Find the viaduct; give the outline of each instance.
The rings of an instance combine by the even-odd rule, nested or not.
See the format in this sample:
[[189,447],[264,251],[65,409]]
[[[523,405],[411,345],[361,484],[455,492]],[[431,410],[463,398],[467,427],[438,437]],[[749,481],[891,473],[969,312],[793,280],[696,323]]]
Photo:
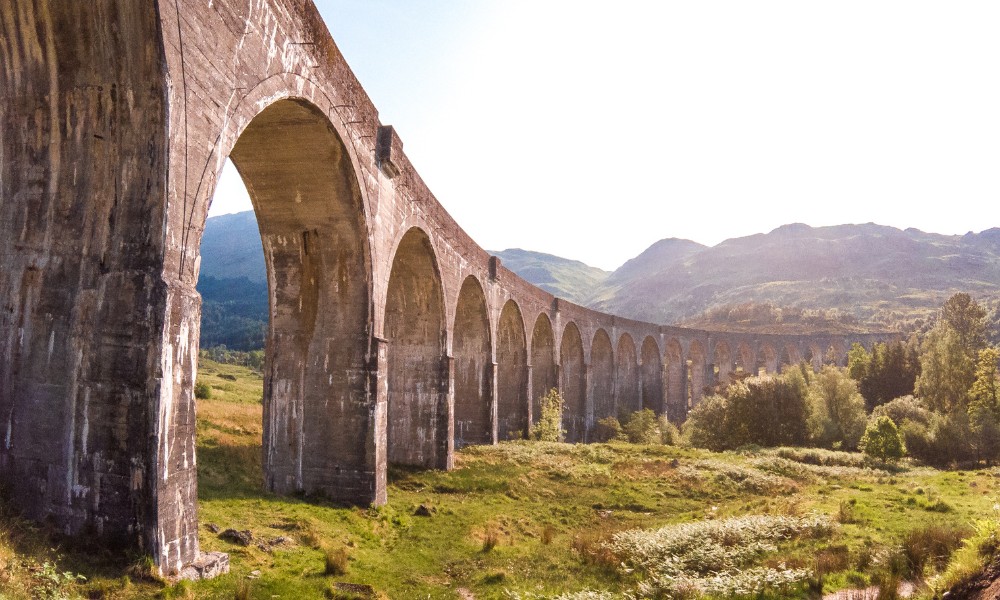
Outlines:
[[339,52],[311,0],[6,0],[0,4],[0,456],[0,485],[29,517],[54,521],[69,534],[90,534],[151,554],[165,575],[199,560],[194,397],[201,304],[197,290],[202,232],[217,178],[227,157],[234,161],[252,197],[265,252],[271,298],[263,405],[264,488],[275,493],[310,492],[353,503],[384,503],[387,462],[448,469],[458,446],[493,443],[524,433],[537,411],[537,398],[550,388],[559,387],[567,401],[565,425],[570,441],[587,441],[597,418],[646,406],[680,421],[706,385],[728,378],[734,369],[777,371],[782,363],[844,361],[850,342],[870,346],[888,336],[779,336],[709,332],[645,323],[596,312],[553,297],[519,278],[470,239],[428,190]]

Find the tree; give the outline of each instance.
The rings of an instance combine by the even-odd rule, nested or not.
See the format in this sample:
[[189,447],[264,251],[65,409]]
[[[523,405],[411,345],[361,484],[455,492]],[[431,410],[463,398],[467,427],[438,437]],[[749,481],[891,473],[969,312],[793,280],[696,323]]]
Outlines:
[[921,372],[916,381],[916,392],[929,408],[940,413],[949,413],[958,409],[965,409],[968,403],[968,393],[975,379],[974,362],[958,333],[942,321],[928,333],[923,342],[920,360]]
[[554,388],[540,399],[540,416],[538,422],[531,426],[529,434],[530,439],[539,441],[562,442],[567,431],[562,428],[562,417],[564,401],[559,391]]
[[811,408],[809,419],[810,431],[814,442],[823,447],[851,449],[855,449],[865,429],[866,415],[864,399],[858,391],[857,383],[842,369],[826,365],[813,380],[808,392]]
[[859,448],[868,456],[882,462],[895,461],[902,457],[905,452],[903,440],[895,423],[889,418],[885,416],[879,416],[869,422],[859,444]]
[[956,332],[963,347],[973,356],[985,346],[986,336],[986,310],[980,305],[967,293],[955,293],[941,308],[941,321]]
[[972,434],[972,443],[979,458],[991,463],[1000,453],[1000,373],[998,373],[998,362],[1000,362],[1000,350],[993,348],[985,348],[980,351],[976,367],[975,380],[970,391],[969,416],[969,427]]

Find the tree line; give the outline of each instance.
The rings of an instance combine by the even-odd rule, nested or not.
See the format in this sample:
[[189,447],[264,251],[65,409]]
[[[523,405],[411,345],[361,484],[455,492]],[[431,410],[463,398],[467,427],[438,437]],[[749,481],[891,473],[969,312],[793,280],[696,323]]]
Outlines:
[[713,390],[689,413],[682,436],[693,445],[719,451],[747,446],[810,446],[848,450],[866,450],[877,458],[887,459],[905,453],[930,464],[993,463],[1000,459],[1000,349],[990,344],[988,311],[965,292],[953,295],[942,307],[934,325],[924,334],[900,342],[876,344],[870,352],[857,343],[851,348],[846,369],[827,365],[817,374],[806,364],[786,368],[780,376],[747,377]]

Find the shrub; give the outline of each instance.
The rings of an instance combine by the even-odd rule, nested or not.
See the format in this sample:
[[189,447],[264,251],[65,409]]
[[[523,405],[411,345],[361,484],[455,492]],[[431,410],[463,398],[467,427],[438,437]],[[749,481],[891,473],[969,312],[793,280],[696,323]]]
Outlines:
[[895,461],[902,457],[905,451],[902,438],[895,424],[889,417],[881,416],[873,419],[869,422],[864,434],[861,439],[859,446],[864,454],[882,462]]
[[211,386],[206,383],[202,381],[196,381],[194,388],[194,392],[195,398],[200,399],[210,399],[212,396],[212,390]]
[[932,418],[932,413],[928,410],[912,395],[899,397],[879,406],[875,407],[872,413],[872,417],[887,416],[895,423],[901,426],[904,422],[908,420],[926,427],[930,422]]
[[908,577],[920,577],[928,566],[938,571],[945,568],[952,553],[961,545],[964,538],[970,533],[966,529],[939,525],[929,525],[909,532],[904,538],[901,549],[907,571],[904,575]]
[[595,437],[597,442],[622,441],[627,439],[623,431],[622,426],[618,419],[612,416],[608,416],[599,420],[596,424],[595,433]]
[[799,369],[791,369],[779,377],[765,376],[748,378],[729,386],[721,395],[708,396],[692,410],[683,428],[692,445],[718,451],[753,445],[766,447],[784,445],[802,445],[808,440],[806,382]]
[[342,547],[338,547],[334,549],[328,549],[325,553],[325,575],[341,576],[346,574],[348,570],[348,553],[346,548]]
[[676,445],[680,443],[681,435],[677,427],[671,422],[669,420],[666,415],[661,415],[659,418],[659,428],[661,437],[660,442],[665,445]]
[[540,399],[540,413],[539,420],[531,426],[529,435],[530,439],[538,441],[562,442],[567,431],[562,428],[562,417],[564,401],[559,391],[554,388]]
[[661,434],[658,420],[654,412],[647,408],[633,413],[627,418],[622,426],[623,431],[629,441],[635,444],[657,444],[661,442]]
[[814,442],[822,447],[832,448],[855,449],[864,431],[866,416],[864,399],[858,391],[856,382],[846,375],[846,370],[831,366],[825,366],[821,372],[813,378],[808,391],[811,410],[808,420],[811,436]]
[[483,534],[482,552],[487,553],[493,550],[499,543],[500,539],[500,535],[496,528],[490,526]]

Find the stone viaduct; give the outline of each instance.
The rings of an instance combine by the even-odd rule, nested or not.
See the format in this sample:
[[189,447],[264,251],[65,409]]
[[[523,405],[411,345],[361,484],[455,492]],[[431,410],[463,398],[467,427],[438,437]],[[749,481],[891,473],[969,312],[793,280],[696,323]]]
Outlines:
[[32,518],[53,520],[70,534],[88,533],[152,554],[163,573],[174,573],[198,557],[194,384],[198,354],[200,241],[216,180],[227,156],[235,163],[253,199],[265,252],[270,287],[270,313],[264,393],[264,487],[276,493],[306,492],[355,503],[385,502],[387,462],[449,469],[455,448],[521,436],[537,411],[537,398],[552,386],[560,388],[567,401],[566,426],[570,441],[587,441],[597,418],[647,406],[680,421],[705,387],[737,370],[775,372],[781,364],[832,357],[843,363],[850,342],[870,345],[888,336],[782,336],[731,334],[667,327],[599,313],[553,297],[519,278],[470,239],[427,189],[336,47],[311,0],[9,0],[0,4],[0,481],[15,504]]

